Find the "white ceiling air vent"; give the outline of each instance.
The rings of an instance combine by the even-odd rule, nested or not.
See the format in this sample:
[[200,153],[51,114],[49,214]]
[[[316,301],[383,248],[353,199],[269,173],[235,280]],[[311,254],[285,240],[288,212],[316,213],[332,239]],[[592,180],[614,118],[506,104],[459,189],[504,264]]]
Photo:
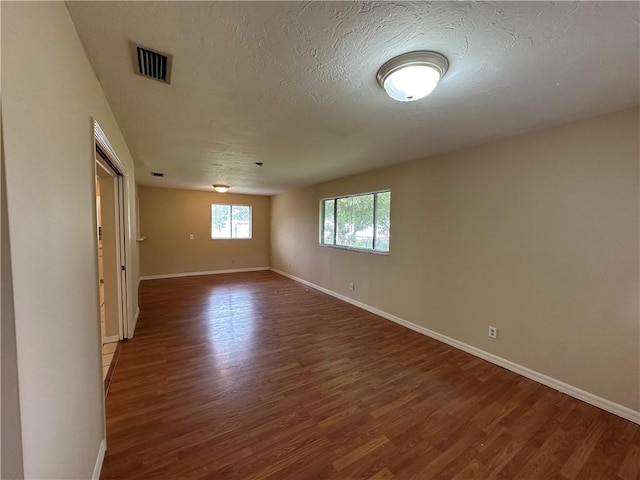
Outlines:
[[172,57],[171,55],[159,52],[131,42],[130,44],[134,69],[134,73],[144,77],[156,80],[163,83],[170,84],[171,75]]

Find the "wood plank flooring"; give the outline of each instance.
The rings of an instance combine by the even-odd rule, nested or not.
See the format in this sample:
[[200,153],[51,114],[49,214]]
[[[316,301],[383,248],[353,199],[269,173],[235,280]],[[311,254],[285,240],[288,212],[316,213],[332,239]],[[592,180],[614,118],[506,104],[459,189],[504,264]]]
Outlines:
[[107,479],[379,479],[603,479],[640,480],[640,430],[639,426],[271,272],[254,272],[146,281],[141,284],[140,303],[141,312],[135,337],[124,343],[107,399],[107,450],[101,477]]

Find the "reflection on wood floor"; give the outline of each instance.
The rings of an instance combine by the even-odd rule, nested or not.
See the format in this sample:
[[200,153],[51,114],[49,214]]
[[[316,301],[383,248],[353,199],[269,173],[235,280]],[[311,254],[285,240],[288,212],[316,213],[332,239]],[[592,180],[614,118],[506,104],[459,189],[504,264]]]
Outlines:
[[634,424],[271,272],[255,272],[146,281],[141,284],[140,315],[135,337],[124,343],[107,401],[107,452],[101,478],[324,479],[332,478],[417,479],[636,479],[640,478],[640,426]]

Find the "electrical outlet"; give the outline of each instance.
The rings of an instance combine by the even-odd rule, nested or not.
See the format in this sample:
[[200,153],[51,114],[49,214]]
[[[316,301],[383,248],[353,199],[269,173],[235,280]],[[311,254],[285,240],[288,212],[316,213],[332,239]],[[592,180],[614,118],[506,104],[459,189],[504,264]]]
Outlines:
[[233,264],[235,264],[235,259],[232,259],[231,262]]
[[194,234],[190,234],[189,237],[190,240],[193,240],[194,238]]
[[354,283],[349,283],[349,288],[350,290],[354,290],[355,286]]
[[488,334],[488,335],[490,338],[497,339],[498,330],[496,327],[490,326],[489,325]]
[[287,266],[290,267],[291,267],[292,263],[291,265],[291,262],[288,262]]

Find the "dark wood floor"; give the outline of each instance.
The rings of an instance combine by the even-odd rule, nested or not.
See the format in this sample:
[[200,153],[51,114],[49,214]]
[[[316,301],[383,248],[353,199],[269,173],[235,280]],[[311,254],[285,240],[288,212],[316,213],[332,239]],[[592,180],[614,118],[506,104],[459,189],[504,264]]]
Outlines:
[[328,478],[399,479],[640,479],[640,426],[634,424],[271,272],[249,273],[146,281],[141,284],[140,315],[135,338],[124,343],[107,399],[107,452],[101,478],[322,479]]

